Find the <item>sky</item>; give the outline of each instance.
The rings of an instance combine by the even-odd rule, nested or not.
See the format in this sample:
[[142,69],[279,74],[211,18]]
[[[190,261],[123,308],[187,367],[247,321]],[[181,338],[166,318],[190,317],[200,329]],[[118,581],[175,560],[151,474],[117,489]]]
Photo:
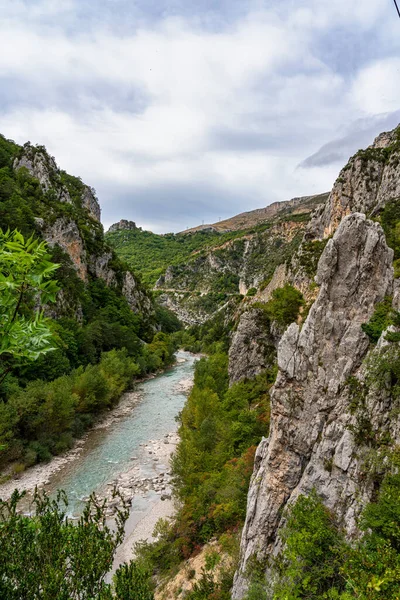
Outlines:
[[371,143],[377,134],[400,123],[400,22],[392,0],[99,0],[0,0],[0,133],[20,143],[44,144],[59,166],[97,189],[105,228],[124,217],[156,233],[181,230],[294,197],[328,191],[351,154]]

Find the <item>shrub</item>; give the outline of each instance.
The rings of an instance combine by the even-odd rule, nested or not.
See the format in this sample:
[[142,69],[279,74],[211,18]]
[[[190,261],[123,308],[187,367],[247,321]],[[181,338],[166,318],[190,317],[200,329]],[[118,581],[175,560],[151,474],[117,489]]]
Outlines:
[[333,588],[339,591],[343,590],[343,581],[338,571],[341,565],[340,552],[343,541],[343,536],[336,525],[333,517],[316,493],[312,492],[309,497],[300,496],[288,513],[286,524],[281,535],[284,544],[284,548],[276,564],[279,576],[274,588],[274,596],[276,600],[298,599],[303,598],[319,600],[326,597],[327,593]]
[[386,297],[384,301],[376,305],[375,310],[369,321],[366,323],[361,325],[363,332],[367,334],[372,343],[377,343],[382,333],[392,322],[391,316],[392,310],[392,297]]
[[304,304],[304,300],[302,294],[295,288],[289,284],[285,284],[284,287],[275,289],[272,293],[271,300],[265,305],[265,309],[271,320],[275,321],[280,325],[285,327],[298,319],[300,309]]

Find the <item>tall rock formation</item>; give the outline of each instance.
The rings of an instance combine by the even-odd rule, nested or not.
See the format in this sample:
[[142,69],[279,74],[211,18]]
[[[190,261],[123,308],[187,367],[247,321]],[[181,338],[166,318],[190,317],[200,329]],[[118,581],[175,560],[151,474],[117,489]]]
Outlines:
[[110,233],[118,231],[131,230],[135,230],[139,229],[136,225],[136,223],[125,219],[121,219],[120,221],[110,226],[108,233]]
[[[348,377],[357,375],[368,350],[369,340],[360,327],[372,316],[375,305],[393,291],[393,251],[388,248],[380,225],[366,219],[365,215],[355,213],[345,218],[323,252],[318,266],[317,281],[320,286],[318,295],[302,328],[294,323],[287,329],[279,345],[278,356],[279,373],[271,397],[271,429],[269,438],[261,442],[257,452],[254,472],[249,492],[246,520],[242,536],[240,568],[236,574],[232,599],[242,599],[247,588],[246,567],[250,557],[255,556],[262,561],[279,548],[279,532],[284,507],[295,500],[300,493],[309,493],[314,487],[328,506],[333,509],[350,533],[356,529],[356,519],[362,507],[372,494],[373,486],[365,480],[360,452],[352,432],[356,419],[349,409],[349,394]],[[374,418],[385,422],[385,413],[377,413]]]
[[[39,211],[35,219],[36,232],[54,249],[60,248],[66,256],[58,252],[57,261],[65,264],[65,268],[73,270],[80,280],[86,284],[92,279],[102,279],[106,285],[115,289],[125,297],[132,311],[141,313],[146,317],[153,313],[152,303],[149,296],[132,273],[123,268],[116,255],[105,243],[103,228],[100,221],[101,211],[94,190],[82,182],[80,178],[74,177],[59,169],[54,158],[49,155],[43,146],[34,146],[29,143],[18,149],[18,155],[12,160],[12,168],[16,175],[24,168],[31,180],[38,182],[40,189],[37,207],[33,208],[33,212]],[[81,308],[77,299],[68,298],[66,291],[62,290],[59,294],[56,308],[62,315],[67,310],[80,314]],[[131,222],[126,222],[130,228],[137,226]]]
[[333,234],[343,217],[356,211],[371,215],[376,214],[389,200],[400,196],[400,181],[399,172],[400,150],[400,126],[390,132],[386,132],[379,135],[371,146],[356,153],[342,170],[337,179],[325,205],[318,210],[314,218],[309,225],[308,230],[311,237],[326,237]]

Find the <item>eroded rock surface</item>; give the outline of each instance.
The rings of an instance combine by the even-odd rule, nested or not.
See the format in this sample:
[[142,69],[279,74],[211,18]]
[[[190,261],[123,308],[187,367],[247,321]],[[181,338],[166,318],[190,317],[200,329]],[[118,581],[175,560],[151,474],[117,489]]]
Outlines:
[[124,219],[121,219],[120,221],[110,226],[108,233],[110,233],[123,230],[134,230],[138,229],[135,222]]
[[326,237],[333,234],[343,217],[354,212],[360,212],[368,214],[374,213],[382,207],[390,200],[400,196],[400,126],[393,131],[380,134],[370,147],[355,154],[341,172],[324,207],[318,211],[308,228],[310,233],[313,237]]
[[245,312],[241,315],[237,329],[233,335],[229,351],[229,377],[230,385],[246,378],[250,379],[261,373],[265,369],[273,365],[275,361],[278,338],[272,334],[269,322],[262,309],[252,309]]
[[[279,373],[271,397],[271,427],[269,439],[262,441],[258,449],[248,497],[247,515],[242,537],[240,566],[235,578],[232,598],[236,600],[243,598],[247,588],[246,565],[253,555],[262,561],[279,548],[279,529],[282,522],[283,509],[301,493],[308,493],[314,488],[321,494],[326,505],[334,510],[350,534],[356,531],[356,519],[362,507],[371,498],[372,486],[363,476],[359,449],[349,427],[355,420],[349,409],[348,377],[359,373],[370,342],[360,326],[369,319],[377,302],[393,292],[392,250],[388,248],[380,225],[368,220],[361,213],[354,213],[342,221],[333,238],[328,243],[319,262],[317,280],[320,286],[318,296],[302,328],[294,323],[287,329],[279,345],[278,354]],[[376,425],[387,419],[384,411],[374,410],[372,416]]]

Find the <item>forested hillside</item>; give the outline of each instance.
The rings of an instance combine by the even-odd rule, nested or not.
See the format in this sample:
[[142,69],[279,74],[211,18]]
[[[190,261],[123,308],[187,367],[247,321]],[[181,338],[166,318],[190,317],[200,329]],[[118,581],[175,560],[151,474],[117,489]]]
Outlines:
[[[174,347],[165,333],[157,332],[160,328],[170,330],[180,325],[167,312],[155,308],[151,297],[141,282],[106,244],[100,219],[100,208],[94,192],[79,179],[59,170],[53,158],[49,156],[44,147],[27,144],[21,147],[0,136],[0,224],[1,278],[0,282],[2,315],[1,328],[2,341],[0,355],[0,467],[11,465],[14,473],[69,448],[101,411],[115,403],[134,377],[148,373],[172,362]],[[36,326],[37,336],[32,343],[40,344],[39,330],[34,320],[39,308],[43,308],[46,324],[43,335],[51,337],[52,351],[47,353],[33,352],[23,358],[8,341],[16,332],[17,323],[21,330]],[[53,298],[38,295],[38,285],[51,277],[57,281]],[[19,342],[23,347],[22,332]]]
[[[273,210],[261,209],[238,216],[237,228],[225,232],[216,228],[198,228],[186,233],[158,235],[138,229],[128,229],[116,224],[106,236],[107,240],[115,249],[118,255],[142,274],[146,281],[155,286],[159,303],[176,313],[183,322],[190,325],[204,323],[217,310],[221,309],[227,302],[236,303],[245,294],[253,295],[267,286],[277,266],[289,260],[299,245],[313,209],[326,199],[326,195],[318,195],[280,203]],[[236,217],[229,221],[235,227]]]
[[113,247],[120,258],[126,261],[136,272],[141,274],[143,281],[153,286],[169,265],[177,265],[186,262],[194,253],[236,237],[238,233],[233,233],[222,235],[216,232],[202,231],[192,235],[168,233],[161,235],[137,228],[132,230],[124,229],[106,233],[105,240]]

